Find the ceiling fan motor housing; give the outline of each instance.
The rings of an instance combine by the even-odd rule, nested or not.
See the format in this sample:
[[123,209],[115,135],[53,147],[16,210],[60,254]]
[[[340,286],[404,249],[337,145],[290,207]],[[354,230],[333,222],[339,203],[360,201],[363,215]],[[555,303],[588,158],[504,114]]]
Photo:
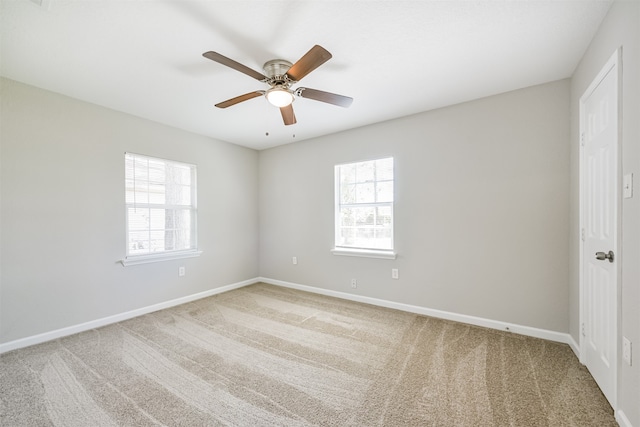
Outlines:
[[291,62],[281,59],[276,59],[268,61],[264,64],[263,68],[268,79],[267,83],[273,86],[279,85],[282,86],[287,86],[293,83],[286,74],[293,64]]

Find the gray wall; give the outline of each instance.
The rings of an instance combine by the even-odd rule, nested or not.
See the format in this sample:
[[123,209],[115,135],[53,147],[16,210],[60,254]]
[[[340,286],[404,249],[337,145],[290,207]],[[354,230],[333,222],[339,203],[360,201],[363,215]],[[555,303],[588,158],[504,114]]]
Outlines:
[[[5,342],[125,312],[253,278],[258,274],[257,249],[258,230],[257,213],[257,152],[109,110],[2,78],[1,83],[1,223],[0,342]],[[124,151],[132,152],[198,164],[199,247],[205,252],[198,258],[125,267],[116,262],[125,255],[124,190]],[[186,266],[186,277],[178,278],[178,268]]]
[[[568,332],[569,136],[569,80],[563,80],[294,144],[261,151],[259,155],[260,273],[262,277],[517,324],[559,332]],[[393,155],[396,169],[395,238],[398,259],[390,260],[337,256],[331,254],[334,232],[334,164]],[[391,268],[399,268],[399,280],[391,280]],[[349,284],[351,278],[358,279],[358,289],[352,290]],[[292,265],[291,256],[298,257],[298,265]]]
[[634,198],[622,200],[622,235],[619,260],[621,264],[620,313],[620,335],[629,338],[635,347],[635,363],[631,368],[621,360],[621,346],[619,345],[618,405],[634,427],[640,425],[640,141],[640,1],[617,1],[613,5],[573,76],[571,88],[572,122],[571,135],[571,241],[570,331],[575,340],[579,341],[579,235],[579,99],[606,62],[618,47],[622,47],[622,100],[621,175],[634,173]]

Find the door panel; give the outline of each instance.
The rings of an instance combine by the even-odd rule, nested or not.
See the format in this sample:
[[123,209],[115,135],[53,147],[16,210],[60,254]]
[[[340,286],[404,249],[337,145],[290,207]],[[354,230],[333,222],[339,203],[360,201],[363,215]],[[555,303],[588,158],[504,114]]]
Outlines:
[[[582,293],[582,333],[581,358],[610,402],[615,407],[617,340],[617,254],[618,152],[618,95],[617,60],[610,61],[582,98],[580,106],[584,173],[581,178],[583,183],[582,224],[584,234],[581,289]],[[596,259],[596,252],[607,252],[614,251],[613,263],[608,259]]]

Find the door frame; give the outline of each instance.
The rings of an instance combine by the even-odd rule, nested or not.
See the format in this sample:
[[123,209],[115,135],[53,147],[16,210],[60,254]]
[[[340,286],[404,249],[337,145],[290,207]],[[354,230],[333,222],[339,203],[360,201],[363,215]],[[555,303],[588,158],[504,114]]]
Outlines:
[[618,359],[620,340],[618,333],[620,329],[621,283],[621,258],[620,254],[622,207],[622,202],[620,192],[622,185],[622,177],[620,172],[622,168],[621,155],[621,92],[622,72],[621,67],[622,49],[620,46],[610,57],[580,98],[579,105],[579,223],[579,336],[580,362],[584,365],[586,361],[586,341],[584,331],[586,304],[585,279],[584,275],[585,259],[584,247],[585,239],[585,230],[586,170],[587,172],[584,145],[584,134],[587,122],[584,116],[584,110],[583,106],[586,100],[595,90],[607,75],[612,71],[616,79],[617,101],[617,128],[615,146],[615,199],[616,213],[615,217],[616,227],[615,244],[613,249],[616,259],[616,296],[614,300],[614,327],[615,345],[612,351],[613,390],[610,403],[615,413],[617,409]]

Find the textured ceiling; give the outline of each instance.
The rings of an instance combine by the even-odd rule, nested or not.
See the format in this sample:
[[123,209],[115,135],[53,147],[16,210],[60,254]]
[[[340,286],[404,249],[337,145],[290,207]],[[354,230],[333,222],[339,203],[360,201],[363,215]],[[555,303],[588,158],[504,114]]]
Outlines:
[[[1,0],[1,76],[206,136],[257,149],[294,142],[571,76],[612,1],[577,0],[403,1],[248,1]],[[261,97],[222,110],[213,104],[251,91],[267,89],[265,84],[201,56],[211,49],[260,72],[265,61],[280,58],[294,62],[317,43],[332,53],[333,58],[304,78],[298,85],[354,97],[354,103],[347,109],[299,97],[293,104],[298,124],[284,127],[279,111]]]

